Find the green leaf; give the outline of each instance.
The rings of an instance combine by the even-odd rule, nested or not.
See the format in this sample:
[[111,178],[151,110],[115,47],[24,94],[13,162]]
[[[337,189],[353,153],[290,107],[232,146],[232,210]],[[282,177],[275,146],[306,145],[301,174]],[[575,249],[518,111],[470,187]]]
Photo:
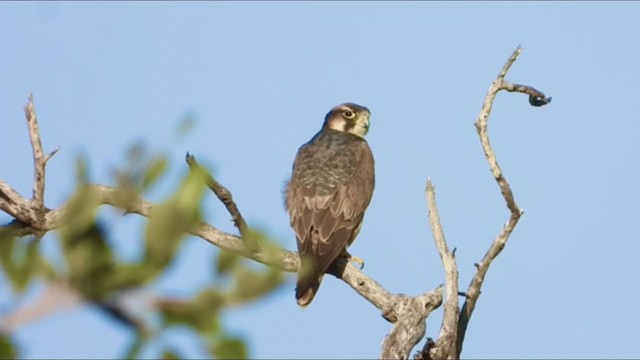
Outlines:
[[92,227],[95,222],[97,212],[97,208],[100,204],[100,199],[98,194],[90,188],[84,185],[80,185],[73,196],[70,198],[65,210],[62,222],[63,225],[59,228],[58,232],[63,239],[70,239]]
[[181,184],[174,198],[180,210],[188,212],[194,212],[199,209],[203,194],[206,188],[206,184],[207,174],[202,168],[195,168],[190,170],[188,174]]
[[121,263],[116,267],[104,278],[103,283],[105,290],[112,291],[124,290],[132,288],[140,287],[150,282],[156,278],[163,268],[159,269],[149,264],[125,264]]
[[255,300],[264,296],[282,284],[284,280],[282,272],[268,267],[266,271],[260,272],[246,268],[237,271],[234,284],[229,294],[230,301],[235,304],[248,302]]
[[201,291],[193,300],[193,302],[197,308],[196,310],[204,314],[212,314],[212,315],[225,305],[226,301],[226,297],[224,293],[217,289],[209,288]]
[[105,284],[115,265],[115,259],[111,248],[105,239],[106,233],[102,225],[96,222],[97,208],[100,202],[100,196],[88,186],[81,185],[69,201],[62,221],[62,225],[58,230],[61,240],[62,250],[67,266],[67,276],[71,284],[84,296],[88,299],[96,300],[103,299],[109,291]]
[[215,266],[215,270],[218,275],[223,275],[235,269],[242,259],[242,257],[230,251],[225,251],[227,250],[220,249],[216,261]]
[[115,264],[112,251],[105,239],[105,232],[100,224],[94,223],[89,228],[85,228],[80,232],[74,232],[69,229],[63,238],[63,252],[67,265],[67,272],[70,283],[87,299],[96,300],[104,299],[108,294],[112,290],[105,286]]
[[27,241],[26,245],[24,255],[22,259],[22,266],[19,266],[19,280],[17,284],[17,289],[21,291],[25,290],[32,279],[38,270],[38,260],[40,256],[38,252],[39,242],[35,240]]
[[127,153],[128,161],[132,164],[136,164],[140,162],[143,158],[145,154],[146,150],[146,146],[143,141],[138,141],[130,146],[127,151]]
[[164,326],[179,325],[186,325],[201,333],[211,334],[215,334],[220,330],[219,315],[219,310],[225,303],[225,295],[214,289],[207,289],[200,292],[192,301],[167,301],[156,304],[163,316]]
[[151,213],[149,221],[147,222],[145,236],[145,256],[144,261],[149,270],[158,274],[171,262],[182,240],[193,223],[188,217],[177,208],[174,200],[156,206]]
[[177,131],[178,137],[183,137],[187,135],[194,127],[197,121],[197,117],[195,113],[190,112],[190,113],[185,114],[180,120],[178,124]]
[[146,227],[145,238],[146,249],[144,263],[159,273],[168,265],[175,255],[182,239],[201,221],[200,209],[205,187],[203,173],[191,170],[182,182],[180,187],[174,196],[163,203],[156,206],[151,213]]
[[177,360],[183,358],[179,356],[179,355],[175,350],[171,349],[165,349],[163,352],[162,357],[160,357],[164,360]]
[[143,175],[141,182],[141,187],[143,191],[153,185],[165,172],[167,167],[167,162],[166,158],[162,157],[155,157],[150,163],[147,167]]
[[16,264],[12,260],[15,246],[18,239],[7,234],[0,238],[0,264],[5,272],[13,287],[16,288],[17,286],[19,276],[18,271]]
[[0,334],[0,359],[14,359],[18,358],[18,351],[16,347],[13,343],[11,339],[7,336]]
[[124,359],[138,359],[140,353],[142,349],[145,344],[146,340],[145,336],[143,336],[141,332],[138,332],[134,340],[124,353],[122,357]]
[[79,156],[76,157],[75,166],[75,170],[76,180],[78,184],[85,184],[89,182],[89,176],[88,163],[85,157],[79,155]]
[[42,256],[38,253],[35,259],[35,265],[38,270],[38,275],[43,276],[41,277],[47,281],[51,281],[59,277],[56,269]]
[[19,293],[24,291],[36,276],[45,273],[47,263],[40,255],[38,251],[38,242],[34,239],[22,239],[15,237],[5,237],[0,239],[0,264],[15,291]]
[[139,191],[126,177],[120,176],[112,198],[114,206],[121,209],[129,209],[131,205],[140,200],[140,196]]
[[216,341],[209,347],[209,351],[211,355],[215,358],[222,359],[247,359],[248,357],[246,346],[243,340],[239,338],[229,337],[224,337]]

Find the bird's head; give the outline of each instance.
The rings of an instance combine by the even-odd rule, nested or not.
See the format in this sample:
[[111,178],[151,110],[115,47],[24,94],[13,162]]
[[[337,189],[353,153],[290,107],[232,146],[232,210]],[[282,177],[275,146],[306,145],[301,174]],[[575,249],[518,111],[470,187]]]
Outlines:
[[370,122],[369,124],[370,111],[365,107],[350,102],[335,106],[326,116],[324,126],[331,129],[348,133],[364,138],[368,131]]

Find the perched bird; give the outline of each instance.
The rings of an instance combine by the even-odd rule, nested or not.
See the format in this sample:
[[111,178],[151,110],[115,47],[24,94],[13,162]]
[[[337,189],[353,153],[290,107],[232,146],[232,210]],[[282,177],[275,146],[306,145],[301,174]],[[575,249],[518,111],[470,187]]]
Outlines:
[[290,219],[290,223],[296,234],[298,251],[301,259],[296,290],[297,303],[303,307],[307,306],[313,299],[325,273],[337,258],[345,257],[363,264],[362,260],[351,256],[346,249],[353,242],[361,227],[365,211],[370,202],[374,187],[374,160],[371,151],[364,137],[368,133],[370,112],[366,107],[351,103],[346,103],[333,107],[325,118],[322,129],[308,142],[299,148],[293,166],[291,178],[286,186],[285,203]]

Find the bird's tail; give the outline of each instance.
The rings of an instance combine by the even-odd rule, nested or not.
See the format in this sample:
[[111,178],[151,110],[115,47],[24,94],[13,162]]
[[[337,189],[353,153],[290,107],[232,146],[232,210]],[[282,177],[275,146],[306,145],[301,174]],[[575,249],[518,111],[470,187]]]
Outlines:
[[305,278],[301,276],[299,276],[296,289],[296,297],[298,305],[304,308],[309,305],[315,296],[322,280],[322,276],[318,277],[314,276]]

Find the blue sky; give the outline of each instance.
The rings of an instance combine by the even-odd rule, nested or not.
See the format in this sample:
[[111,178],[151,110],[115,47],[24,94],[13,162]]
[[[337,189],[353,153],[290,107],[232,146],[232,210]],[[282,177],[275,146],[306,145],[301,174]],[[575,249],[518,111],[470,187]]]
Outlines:
[[[328,109],[347,100],[368,106],[372,114],[368,139],[376,160],[376,189],[361,232],[350,252],[366,260],[365,271],[391,291],[416,295],[445,281],[428,225],[423,189],[428,175],[436,186],[439,209],[449,245],[456,248],[462,288],[466,288],[478,261],[509,216],[486,163],[473,125],[487,89],[508,56],[520,43],[525,49],[506,79],[534,86],[555,99],[543,109],[530,107],[524,94],[499,94],[488,129],[501,165],[525,213],[503,253],[490,270],[465,340],[464,358],[553,357],[639,357],[640,314],[632,308],[640,299],[640,288],[636,286],[638,238],[640,127],[638,93],[640,53],[638,49],[640,2],[319,2],[307,3],[285,2],[86,2],[52,3],[4,2],[0,4],[0,154],[0,177],[26,196],[32,185],[31,155],[22,108],[30,92],[34,93],[45,150],[62,149],[48,165],[45,204],[57,208],[74,189],[74,160],[80,153],[88,158],[93,182],[114,184],[114,170],[124,165],[127,147],[138,141],[170,159],[169,178],[148,197],[157,202],[165,198],[185,172],[184,152],[193,152],[232,192],[250,225],[266,230],[290,250],[296,246],[282,203],[281,187],[289,175],[296,149],[317,132]],[[293,298],[294,274],[280,291],[255,304],[225,314],[226,326],[248,340],[252,356],[260,358],[369,358],[378,356],[381,343],[390,327],[377,310],[340,281],[327,276],[312,306],[301,311]],[[131,333],[89,308],[55,314],[20,329],[15,335],[27,357],[116,357],[131,340]],[[215,247],[192,237],[169,273],[152,288],[166,294],[188,296],[195,286],[210,281]],[[122,218],[107,210],[104,216],[113,223],[112,239],[121,256],[132,257],[140,247],[144,221],[133,216]],[[214,226],[235,233],[222,204],[208,196],[205,215]],[[162,341],[183,345],[191,356],[202,356],[202,351],[179,330]],[[188,115],[197,121],[188,136],[177,136],[178,124]],[[436,337],[441,313],[429,318],[427,334]],[[56,255],[55,237],[48,236],[42,244],[46,252]],[[11,303],[5,283],[1,283],[0,303]]]

